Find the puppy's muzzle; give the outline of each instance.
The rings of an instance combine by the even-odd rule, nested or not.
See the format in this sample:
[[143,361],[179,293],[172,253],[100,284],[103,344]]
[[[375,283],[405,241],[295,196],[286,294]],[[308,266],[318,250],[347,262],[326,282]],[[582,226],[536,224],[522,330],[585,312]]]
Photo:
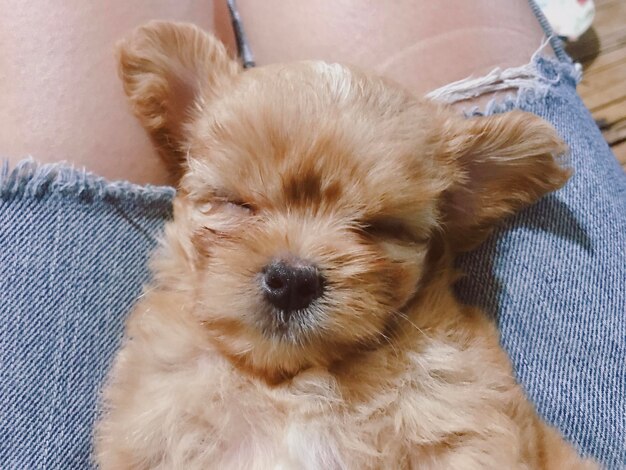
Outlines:
[[315,266],[303,260],[277,260],[268,265],[263,271],[261,279],[261,286],[267,301],[276,308],[287,313],[307,308],[314,300],[322,295],[324,280]]

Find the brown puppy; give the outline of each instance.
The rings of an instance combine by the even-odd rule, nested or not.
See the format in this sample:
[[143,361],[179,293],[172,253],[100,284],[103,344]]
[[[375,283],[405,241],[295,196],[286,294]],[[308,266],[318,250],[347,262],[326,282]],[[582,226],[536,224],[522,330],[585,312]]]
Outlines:
[[337,64],[307,62],[258,68],[243,73],[218,41],[190,25],[154,23],[140,29],[121,47],[121,75],[133,108],[164,157],[181,176],[174,218],[153,261],[154,280],[128,322],[127,339],[118,357],[105,394],[106,412],[96,430],[96,455],[102,469],[386,469],[409,468],[473,469],[592,468],[551,428],[542,422],[516,383],[494,327],[479,310],[458,303],[450,289],[454,281],[453,256],[479,244],[498,220],[563,185],[570,175],[556,160],[566,149],[551,126],[532,114],[514,112],[492,117],[463,119],[449,109],[418,99],[392,83]]

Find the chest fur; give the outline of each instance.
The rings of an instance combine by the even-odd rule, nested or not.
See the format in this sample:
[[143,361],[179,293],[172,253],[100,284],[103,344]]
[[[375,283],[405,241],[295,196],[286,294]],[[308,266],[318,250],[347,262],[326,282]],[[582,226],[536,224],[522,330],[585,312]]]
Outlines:
[[[195,422],[194,426],[176,433],[182,441],[193,441],[202,446],[195,451],[199,457],[216,468],[305,469],[381,468],[387,464],[399,469],[431,444],[472,425],[471,409],[481,409],[483,414],[489,414],[485,407],[471,402],[465,410],[458,409],[460,396],[467,392],[464,380],[454,385],[441,369],[438,374],[425,376],[417,370],[421,365],[409,362],[402,374],[387,377],[387,381],[373,381],[362,396],[352,396],[332,374],[324,370],[308,370],[284,385],[272,387],[243,375],[224,362],[214,358],[199,365],[192,376],[206,378],[193,384],[180,382],[179,393],[173,392],[167,395],[181,399],[185,406],[171,406],[170,411],[177,409],[180,415],[172,420],[180,422]],[[171,427],[162,430],[170,436],[169,455],[176,455],[180,444],[172,440]],[[448,405],[455,402],[456,410]]]

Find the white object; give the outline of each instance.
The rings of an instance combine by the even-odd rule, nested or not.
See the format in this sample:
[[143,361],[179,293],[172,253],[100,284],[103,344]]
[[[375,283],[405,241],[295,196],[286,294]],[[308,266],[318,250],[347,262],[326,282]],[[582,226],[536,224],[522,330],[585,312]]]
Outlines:
[[536,0],[536,2],[546,17],[548,21],[557,35],[565,38],[570,41],[576,41],[591,26],[595,13],[595,8],[593,0]]

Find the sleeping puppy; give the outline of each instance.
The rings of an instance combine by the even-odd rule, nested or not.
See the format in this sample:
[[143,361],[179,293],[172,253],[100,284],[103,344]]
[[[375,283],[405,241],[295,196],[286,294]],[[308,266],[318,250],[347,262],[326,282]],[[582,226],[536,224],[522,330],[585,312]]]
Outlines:
[[551,126],[534,115],[517,111],[496,116],[465,119],[447,108],[417,98],[393,83],[346,66],[313,61],[263,67],[243,73],[218,40],[190,25],[156,22],[139,29],[120,47],[121,77],[135,113],[180,181],[173,217],[152,263],[154,279],[128,321],[126,337],[104,392],[105,412],[96,429],[96,456],[101,469],[474,469],[595,468],[540,419],[516,382],[494,326],[479,309],[460,304],[453,295],[454,256],[477,246],[499,220],[565,184],[570,174],[557,161],[566,148]]

